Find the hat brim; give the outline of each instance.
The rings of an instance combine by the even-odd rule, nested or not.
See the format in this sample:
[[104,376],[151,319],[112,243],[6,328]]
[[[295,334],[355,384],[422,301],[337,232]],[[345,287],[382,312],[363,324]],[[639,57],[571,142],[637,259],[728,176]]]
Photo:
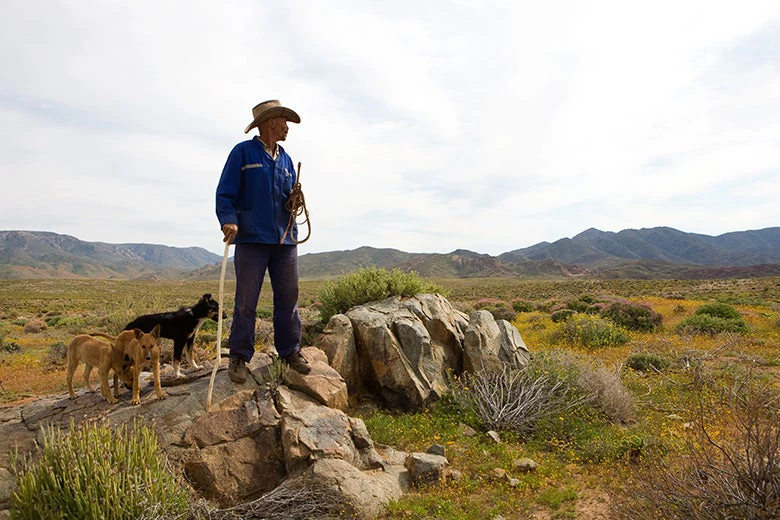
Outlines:
[[248,133],[251,129],[256,127],[261,123],[266,120],[278,117],[284,117],[286,120],[296,124],[300,123],[300,116],[294,111],[285,107],[274,107],[265,111],[261,114],[251,123],[245,128],[245,133]]

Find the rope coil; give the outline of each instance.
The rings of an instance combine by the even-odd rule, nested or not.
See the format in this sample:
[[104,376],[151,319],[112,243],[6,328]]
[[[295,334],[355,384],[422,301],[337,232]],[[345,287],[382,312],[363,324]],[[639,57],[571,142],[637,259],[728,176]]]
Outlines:
[[[296,182],[292,188],[285,206],[290,214],[287,227],[280,241],[281,245],[295,224],[302,225],[306,224],[308,228],[308,232],[305,238],[301,240],[292,239],[295,244],[300,244],[305,242],[310,238],[311,232],[311,225],[308,211],[306,207],[305,199],[300,181],[301,163],[299,161]],[[301,222],[297,222],[299,215],[305,215],[305,219]]]

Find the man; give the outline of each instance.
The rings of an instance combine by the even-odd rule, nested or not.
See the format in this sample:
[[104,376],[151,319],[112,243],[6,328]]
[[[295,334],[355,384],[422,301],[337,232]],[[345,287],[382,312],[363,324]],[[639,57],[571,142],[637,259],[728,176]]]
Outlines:
[[254,353],[254,344],[256,309],[266,270],[269,275],[273,292],[273,318],[275,347],[281,359],[296,371],[306,374],[311,370],[309,363],[300,353],[301,322],[298,310],[298,285],[297,226],[288,231],[290,213],[285,206],[291,190],[297,179],[291,158],[278,143],[286,140],[289,122],[300,123],[300,117],[292,110],[282,106],[278,100],[270,100],[259,104],[252,109],[253,119],[244,132],[258,127],[259,136],[237,144],[229,154],[216,191],[216,211],[226,243],[235,242],[234,262],[236,275],[236,287],[233,320],[229,339],[230,357],[228,376],[234,383],[244,383],[248,375],[247,365]]

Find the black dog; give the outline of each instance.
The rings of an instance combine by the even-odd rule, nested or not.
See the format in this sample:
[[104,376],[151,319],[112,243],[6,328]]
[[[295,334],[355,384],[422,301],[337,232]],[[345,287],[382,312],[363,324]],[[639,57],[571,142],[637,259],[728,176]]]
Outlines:
[[200,327],[206,319],[218,320],[220,312],[218,302],[212,299],[211,294],[204,294],[193,307],[181,307],[178,311],[143,315],[138,317],[125,326],[124,331],[138,328],[145,332],[150,332],[156,324],[161,326],[160,337],[174,340],[173,363],[175,377],[181,377],[180,366],[183,353],[192,368],[198,369],[202,368],[195,361],[192,355],[192,349],[195,337]]

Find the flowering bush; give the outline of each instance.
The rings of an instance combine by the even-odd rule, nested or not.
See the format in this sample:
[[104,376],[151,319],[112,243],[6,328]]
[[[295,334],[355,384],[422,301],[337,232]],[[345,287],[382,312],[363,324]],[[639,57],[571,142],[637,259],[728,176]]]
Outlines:
[[553,332],[551,339],[554,343],[561,343],[573,346],[582,346],[586,348],[597,348],[623,345],[629,340],[628,336],[619,328],[609,321],[596,316],[571,316]]

